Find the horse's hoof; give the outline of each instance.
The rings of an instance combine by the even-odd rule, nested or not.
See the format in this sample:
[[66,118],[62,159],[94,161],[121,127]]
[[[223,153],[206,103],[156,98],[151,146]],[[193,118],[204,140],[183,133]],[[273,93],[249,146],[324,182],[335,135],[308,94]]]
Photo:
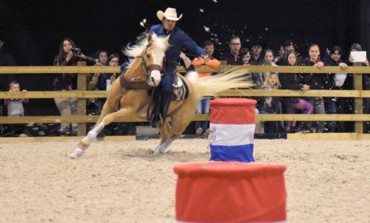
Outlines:
[[159,154],[160,152],[159,146],[157,146],[154,150],[153,154]]
[[69,156],[71,159],[76,159],[82,157],[82,156],[84,152],[85,151],[79,148],[76,148],[74,152],[70,153]]
[[158,145],[155,149],[153,153],[154,154],[164,155],[168,150],[168,148],[163,145]]
[[163,147],[162,149],[163,145],[158,145],[155,149],[153,153],[154,154],[164,155],[163,151],[162,153]]
[[166,154],[169,150],[169,148],[167,147],[163,147],[162,149],[161,147],[159,153],[162,155]]
[[69,156],[69,158],[74,159],[80,158],[74,153],[75,152],[71,153],[67,156]]

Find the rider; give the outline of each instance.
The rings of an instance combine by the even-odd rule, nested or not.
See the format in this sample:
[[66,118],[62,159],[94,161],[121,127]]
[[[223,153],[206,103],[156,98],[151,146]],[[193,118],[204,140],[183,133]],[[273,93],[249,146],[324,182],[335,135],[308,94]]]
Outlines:
[[160,111],[154,111],[154,117],[151,124],[154,128],[161,126],[161,117],[164,123],[171,100],[172,92],[172,86],[174,81],[177,74],[177,68],[176,68],[180,53],[184,49],[188,50],[194,55],[203,57],[204,59],[208,61],[207,53],[199,46],[181,29],[176,27],[176,22],[182,17],[182,13],[178,18],[177,16],[177,12],[175,8],[167,8],[164,12],[160,10],[157,12],[157,16],[160,21],[162,21],[162,24],[158,24],[151,27],[149,31],[154,33],[160,36],[165,36],[170,35],[169,42],[170,47],[167,50],[165,54],[164,68],[164,72],[161,80],[161,84]]

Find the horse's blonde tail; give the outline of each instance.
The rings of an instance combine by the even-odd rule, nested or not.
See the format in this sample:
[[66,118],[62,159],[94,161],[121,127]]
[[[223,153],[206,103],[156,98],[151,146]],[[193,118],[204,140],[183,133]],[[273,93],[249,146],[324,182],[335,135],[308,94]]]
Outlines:
[[234,68],[219,74],[213,76],[207,77],[199,77],[198,73],[194,71],[187,73],[187,77],[194,86],[197,97],[199,99],[206,96],[212,96],[217,97],[222,92],[230,89],[249,88],[253,86],[252,82],[246,78],[246,75],[249,71],[247,67],[243,68]]

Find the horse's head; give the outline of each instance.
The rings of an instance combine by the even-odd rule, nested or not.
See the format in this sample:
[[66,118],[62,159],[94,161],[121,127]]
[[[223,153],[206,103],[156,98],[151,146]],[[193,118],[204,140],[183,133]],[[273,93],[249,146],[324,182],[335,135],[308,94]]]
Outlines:
[[125,54],[130,57],[135,57],[140,60],[143,67],[147,74],[147,79],[150,86],[157,87],[161,80],[161,74],[165,53],[169,45],[169,36],[165,37],[159,37],[155,34],[149,33],[144,40],[142,40],[139,44],[132,46],[128,46],[125,50]]
[[148,76],[148,83],[150,86],[157,87],[161,80],[161,73],[163,65],[163,61],[165,56],[165,52],[168,46],[169,36],[162,38],[158,37],[154,34],[149,33],[147,38],[148,42],[146,48],[143,52],[143,61],[144,61]]

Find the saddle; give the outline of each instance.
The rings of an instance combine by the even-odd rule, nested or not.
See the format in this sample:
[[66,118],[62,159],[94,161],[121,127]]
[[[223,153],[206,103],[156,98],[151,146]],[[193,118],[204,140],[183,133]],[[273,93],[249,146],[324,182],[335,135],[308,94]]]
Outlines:
[[[176,101],[183,100],[187,98],[189,94],[189,90],[187,85],[186,84],[183,79],[184,77],[177,75],[172,86],[173,86],[173,89],[171,97],[171,101]],[[162,89],[160,87],[156,87],[158,88],[153,89],[152,88],[150,92],[151,98],[148,108],[147,115],[147,120],[151,122],[156,113],[160,110],[161,102]]]
[[184,100],[188,95],[188,87],[183,80],[183,77],[180,77],[177,75],[174,82],[172,86],[173,86],[173,95],[172,100]]

